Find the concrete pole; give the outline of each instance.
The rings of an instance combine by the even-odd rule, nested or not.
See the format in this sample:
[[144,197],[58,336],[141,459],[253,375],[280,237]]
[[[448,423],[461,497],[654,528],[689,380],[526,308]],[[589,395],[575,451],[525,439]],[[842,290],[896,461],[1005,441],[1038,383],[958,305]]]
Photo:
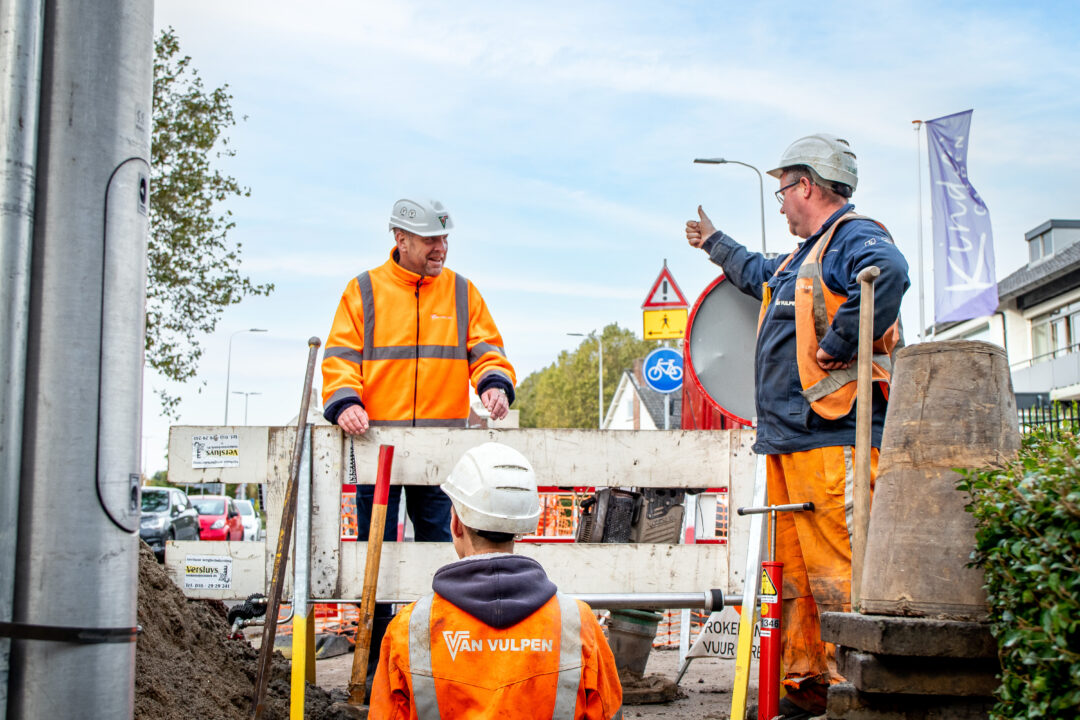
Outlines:
[[[12,645],[8,713],[15,718],[80,717],[131,718],[134,708],[134,671],[139,511],[139,476],[152,86],[153,3],[146,0],[101,0],[91,3],[57,2],[45,6],[30,303],[14,616],[17,625],[52,629],[59,639],[16,639]],[[89,629],[100,642],[78,642],[70,628]]]
[[[0,144],[0,239],[0,308],[0,390],[0,622],[12,622],[18,529],[19,481],[21,468],[26,352],[28,329],[40,79],[43,8],[41,0],[0,0],[0,126],[2,133]],[[0,637],[0,720],[6,719],[11,640]]]

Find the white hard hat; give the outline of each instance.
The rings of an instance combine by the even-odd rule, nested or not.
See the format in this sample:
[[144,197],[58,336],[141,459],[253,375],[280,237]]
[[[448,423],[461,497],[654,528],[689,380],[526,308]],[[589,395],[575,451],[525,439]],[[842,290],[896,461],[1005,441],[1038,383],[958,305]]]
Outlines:
[[407,199],[401,199],[394,204],[389,223],[390,229],[399,228],[423,237],[446,235],[453,225],[448,212],[442,203],[436,200],[418,201]]
[[778,167],[769,171],[769,175],[779,179],[786,169],[800,165],[809,167],[824,180],[849,186],[853,192],[858,182],[856,157],[847,140],[832,135],[820,133],[801,138],[793,143],[784,151]]
[[505,445],[489,442],[470,449],[463,455],[440,488],[452,499],[455,511],[464,525],[475,530],[521,534],[533,533],[536,529],[540,510],[535,474],[528,460],[518,451]]

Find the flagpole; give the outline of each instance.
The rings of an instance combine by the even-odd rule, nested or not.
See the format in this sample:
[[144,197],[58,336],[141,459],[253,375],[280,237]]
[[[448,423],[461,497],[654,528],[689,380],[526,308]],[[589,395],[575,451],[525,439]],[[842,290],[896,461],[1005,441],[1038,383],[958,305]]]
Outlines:
[[921,342],[924,338],[926,325],[925,321],[924,300],[925,295],[923,241],[923,225],[922,212],[923,208],[921,174],[921,134],[922,120],[913,121],[916,143],[916,168],[918,192],[917,215],[917,252],[919,269],[918,273],[919,283],[919,320],[920,324],[918,335]]

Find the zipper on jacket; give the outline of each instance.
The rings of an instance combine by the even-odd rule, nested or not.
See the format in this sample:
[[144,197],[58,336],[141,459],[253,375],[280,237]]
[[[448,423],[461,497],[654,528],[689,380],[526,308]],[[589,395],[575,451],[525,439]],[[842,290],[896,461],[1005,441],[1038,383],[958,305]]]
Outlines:
[[414,374],[414,389],[412,426],[416,427],[416,408],[418,389],[418,380],[420,336],[420,290],[423,280],[422,276],[417,282],[415,291],[416,305],[416,330],[414,350],[415,357]]

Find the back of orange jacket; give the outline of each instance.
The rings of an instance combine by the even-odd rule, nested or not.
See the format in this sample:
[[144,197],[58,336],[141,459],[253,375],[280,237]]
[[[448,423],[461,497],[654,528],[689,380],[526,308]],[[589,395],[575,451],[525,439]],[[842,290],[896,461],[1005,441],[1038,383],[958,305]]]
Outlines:
[[[621,716],[622,691],[613,657],[597,620],[586,604],[558,593],[535,560],[506,553],[468,558],[441,568],[433,582],[436,592],[407,607],[394,619],[384,636],[371,696],[370,718],[397,720],[418,720],[492,718],[610,720]],[[440,589],[454,598],[454,602],[440,594]]]
[[343,293],[325,346],[322,368],[325,415],[332,423],[351,404],[363,404],[372,425],[464,427],[469,413],[469,383],[480,394],[492,386],[504,389],[512,403],[515,372],[505,355],[502,338],[478,290],[465,278],[446,268],[435,277],[414,274],[397,263],[392,255],[386,263],[351,280]]

